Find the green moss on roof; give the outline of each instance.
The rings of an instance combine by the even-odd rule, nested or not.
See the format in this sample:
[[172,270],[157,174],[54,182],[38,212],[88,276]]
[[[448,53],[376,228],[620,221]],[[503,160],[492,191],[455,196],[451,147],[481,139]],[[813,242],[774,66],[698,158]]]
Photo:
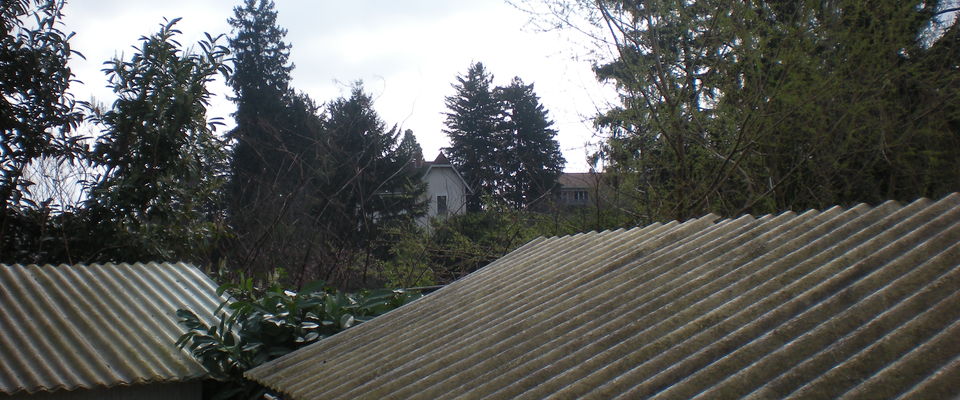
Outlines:
[[960,395],[960,196],[954,194],[936,202],[922,199],[904,206],[892,201],[879,205],[720,220],[715,216],[625,230],[537,240],[463,279],[415,303],[249,372],[247,376],[299,399],[340,398],[691,398],[882,398],[886,397],[939,398]]

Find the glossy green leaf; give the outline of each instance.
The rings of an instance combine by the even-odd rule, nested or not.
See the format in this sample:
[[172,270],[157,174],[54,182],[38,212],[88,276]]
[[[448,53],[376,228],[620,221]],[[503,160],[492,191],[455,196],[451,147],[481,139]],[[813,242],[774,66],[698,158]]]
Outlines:
[[354,325],[355,321],[355,319],[353,315],[348,314],[344,314],[341,318],[340,321],[340,325],[342,329],[346,329],[349,328]]

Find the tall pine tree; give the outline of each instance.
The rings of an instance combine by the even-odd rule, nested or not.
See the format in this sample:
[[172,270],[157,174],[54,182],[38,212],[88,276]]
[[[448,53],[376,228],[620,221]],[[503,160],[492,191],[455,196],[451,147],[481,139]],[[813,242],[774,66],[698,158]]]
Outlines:
[[555,137],[557,132],[552,128],[553,124],[535,92],[533,84],[526,85],[519,77],[515,77],[507,87],[497,87],[496,96],[502,109],[502,118],[498,134],[501,145],[497,147],[497,158],[500,172],[497,196],[515,208],[522,208],[550,194],[562,172],[565,162]]
[[465,76],[457,76],[457,82],[453,86],[456,93],[452,96],[446,97],[445,102],[449,112],[446,113],[446,134],[450,137],[451,146],[445,149],[446,154],[450,160],[459,170],[474,191],[474,195],[468,202],[468,211],[476,211],[480,209],[483,198],[494,194],[498,172],[496,152],[498,144],[497,131],[500,114],[500,107],[494,96],[491,86],[493,77],[485,69],[482,63],[478,62],[470,66]]
[[328,105],[323,139],[324,149],[336,167],[330,169],[316,195],[322,198],[314,224],[322,233],[328,256],[321,260],[321,278],[328,281],[357,283],[357,272],[361,283],[365,281],[370,268],[377,260],[387,255],[386,235],[388,228],[409,225],[425,212],[425,202],[422,197],[425,187],[418,170],[410,165],[411,149],[416,143],[407,141],[406,148],[400,144],[397,128],[388,129],[374,109],[372,99],[358,83],[353,89],[349,98],[339,98]]
[[318,108],[307,95],[296,93],[290,86],[290,73],[293,67],[289,60],[291,46],[283,40],[287,31],[277,25],[277,12],[272,0],[246,0],[234,10],[234,17],[228,20],[233,29],[229,42],[234,58],[234,74],[228,81],[234,90],[237,109],[235,114],[236,128],[229,133],[234,145],[231,163],[232,174],[229,189],[229,219],[236,238],[227,252],[233,266],[246,270],[269,271],[279,266],[303,270],[309,265],[316,246],[310,223],[318,200],[311,195],[318,179],[329,166],[324,154],[317,146],[323,127],[323,121]]
[[451,146],[445,149],[450,160],[458,168],[475,193],[468,203],[468,211],[479,211],[485,198],[517,208],[522,208],[544,196],[553,189],[565,163],[555,138],[556,132],[531,84],[527,85],[517,76],[508,86],[491,88],[493,78],[479,62],[472,65],[465,76],[459,76],[454,86],[456,94],[446,98],[447,112],[446,124]]
[[233,28],[233,36],[228,39],[234,60],[234,71],[228,82],[234,90],[237,109],[235,115],[236,127],[229,135],[235,143],[232,161],[231,206],[235,221],[242,218],[244,211],[255,209],[277,197],[290,195],[295,181],[301,178],[303,154],[310,140],[301,130],[290,125],[291,106],[297,104],[304,106],[305,102],[297,101],[289,86],[292,65],[289,61],[290,45],[283,41],[287,31],[277,26],[273,0],[246,0],[242,5],[234,8],[234,17],[227,20]]
[[233,54],[235,70],[228,81],[234,91],[238,108],[236,116],[239,122],[249,122],[256,117],[280,112],[284,105],[284,99],[288,93],[291,72],[294,66],[289,62],[291,45],[283,41],[287,30],[278,26],[274,2],[269,0],[245,0],[244,4],[234,8],[234,17],[227,20],[233,29],[233,35],[228,41]]
[[401,159],[405,159],[412,163],[423,161],[423,153],[422,148],[416,139],[412,130],[408,129],[404,131],[404,135],[400,142],[397,152]]

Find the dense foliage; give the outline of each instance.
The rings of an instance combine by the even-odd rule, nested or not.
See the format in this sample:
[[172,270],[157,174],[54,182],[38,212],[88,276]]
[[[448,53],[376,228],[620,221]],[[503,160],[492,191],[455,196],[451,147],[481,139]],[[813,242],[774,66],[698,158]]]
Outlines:
[[600,155],[632,188],[637,208],[645,216],[640,222],[697,216],[709,211],[727,215],[768,212],[893,199],[911,200],[921,196],[938,197],[960,187],[960,151],[958,42],[960,27],[937,17],[949,3],[912,0],[806,2],[784,1],[743,2],[663,0],[638,2],[608,1],[544,1],[564,21],[582,21],[581,30],[591,21],[615,54],[596,66],[597,77],[616,86],[622,104],[603,113],[596,122],[608,135]]
[[[292,285],[320,278],[339,289],[446,283],[535,237],[693,217],[708,212],[730,215],[943,195],[960,187],[960,32],[945,1],[750,2],[658,0],[641,2],[570,0],[542,0],[568,22],[582,21],[614,52],[594,65],[598,78],[616,88],[621,103],[602,112],[595,121],[604,137],[595,176],[606,185],[576,210],[533,207],[551,196],[563,165],[552,121],[532,86],[518,78],[498,87],[484,65],[476,62],[454,82],[446,113],[447,154],[474,190],[468,213],[422,228],[413,221],[424,213],[423,184],[417,165],[424,155],[413,134],[379,119],[373,99],[358,83],[344,97],[318,102],[291,87],[291,51],[271,0],[242,0],[230,19],[229,54],[210,37],[190,52],[178,43],[174,20],[141,41],[129,58],[108,61],[105,72],[116,99],[76,107],[69,93],[70,34],[59,31],[63,1],[17,0],[0,3],[4,31],[0,47],[0,261],[26,263],[182,260],[262,277],[282,269]],[[236,103],[236,128],[223,137],[213,131],[218,122],[208,117],[210,79],[224,72]],[[77,188],[72,202],[61,201],[41,191],[47,185]],[[35,173],[43,168],[78,170],[70,182]],[[93,138],[78,137],[78,126],[83,125]]]
[[234,73],[229,80],[235,93],[237,127],[229,134],[234,141],[229,196],[229,220],[234,236],[227,246],[227,256],[234,269],[259,274],[269,273],[280,264],[289,270],[294,281],[301,282],[321,278],[344,287],[367,285],[371,267],[386,255],[385,231],[388,227],[405,226],[410,230],[415,218],[424,213],[423,186],[411,161],[418,147],[410,134],[401,145],[397,128],[388,128],[375,111],[372,99],[358,82],[347,97],[332,100],[323,107],[317,106],[312,99],[290,87],[290,45],[283,41],[286,31],[278,26],[273,1],[248,0],[234,9],[234,17],[229,20],[233,30],[230,45],[234,53]]
[[286,31],[276,24],[277,15],[272,0],[248,0],[234,8],[234,17],[228,20],[234,31],[228,42],[233,54],[234,71],[228,80],[234,92],[237,109],[234,115],[236,127],[229,135],[234,142],[230,191],[231,203],[231,221],[241,236],[258,233],[250,225],[256,225],[260,221],[249,221],[248,216],[268,211],[278,205],[271,201],[274,197],[290,197],[296,190],[295,183],[303,178],[305,152],[316,133],[319,121],[313,116],[317,109],[308,98],[297,98],[289,86],[290,76],[293,66],[289,61],[291,46],[283,41]]
[[31,199],[30,192],[34,183],[26,175],[30,166],[47,158],[69,159],[82,157],[85,149],[80,139],[71,133],[82,120],[82,115],[75,107],[75,102],[67,90],[73,75],[67,63],[74,54],[69,42],[71,35],[60,31],[64,1],[30,0],[6,0],[0,3],[0,98],[0,261],[15,259],[35,260],[34,254],[48,251],[50,234],[43,227],[49,220],[52,207],[49,203],[37,202]]
[[188,53],[181,50],[173,37],[180,33],[174,27],[178,18],[165,23],[157,34],[145,38],[129,60],[115,59],[105,71],[117,100],[106,110],[91,105],[91,122],[103,128],[89,160],[103,171],[92,185],[84,210],[91,223],[91,240],[112,244],[87,257],[94,259],[125,260],[171,260],[183,255],[202,256],[222,229],[221,201],[218,192],[225,174],[226,154],[223,143],[213,131],[218,121],[208,122],[206,112],[212,94],[206,86],[219,74],[228,72],[222,62],[228,51],[212,38],[199,43],[200,53]]
[[242,377],[245,371],[373,318],[419,298],[420,293],[400,290],[379,290],[344,293],[319,281],[313,282],[296,291],[284,290],[275,285],[263,290],[256,288],[252,278],[241,278],[237,284],[226,284],[218,288],[218,294],[225,293],[231,298],[220,305],[217,316],[220,322],[208,327],[192,310],[178,310],[179,322],[189,330],[175,343],[181,348],[189,348],[191,352],[219,383],[213,389],[210,398],[260,398],[268,389]]
[[373,109],[373,100],[357,85],[349,98],[336,99],[328,106],[322,150],[331,166],[323,176],[315,194],[319,200],[314,225],[325,251],[326,259],[318,272],[323,279],[339,282],[353,282],[362,286],[369,285],[373,267],[380,260],[388,256],[390,229],[415,230],[415,219],[425,214],[424,183],[414,161],[417,145],[408,141],[405,147],[401,145],[398,129],[388,128]]
[[557,133],[548,117],[547,112],[535,94],[533,84],[525,84],[519,77],[515,77],[508,86],[497,88],[495,94],[501,105],[501,118],[498,129],[499,143],[496,163],[500,170],[499,183],[496,190],[497,198],[518,209],[545,199],[552,195],[565,162],[555,137]]
[[404,133],[397,148],[398,158],[407,162],[416,162],[420,160],[424,160],[422,148],[414,135],[413,131],[407,128]]
[[483,267],[520,246],[541,236],[563,236],[585,231],[629,227],[634,218],[606,205],[578,207],[572,210],[554,210],[550,212],[538,212],[527,210],[519,210],[503,205],[491,204],[487,209],[432,221],[430,228],[422,231],[395,231],[391,240],[390,257],[379,266],[379,272],[389,287],[417,287],[448,284]]
[[484,202],[504,203],[518,209],[550,194],[565,163],[555,138],[556,132],[532,85],[526,85],[517,77],[506,87],[491,87],[493,77],[480,62],[471,65],[465,76],[458,76],[454,86],[455,94],[446,98],[446,129],[451,145],[445,150],[450,160],[458,169],[474,192],[468,203],[468,211],[480,211]]
[[[302,187],[316,168],[304,160],[319,134],[322,121],[316,114],[318,109],[308,97],[295,95],[289,86],[292,65],[289,61],[291,45],[283,41],[287,31],[278,26],[273,2],[266,0],[247,0],[234,9],[234,16],[228,20],[233,30],[228,42],[233,54],[234,73],[227,79],[234,92],[236,127],[228,134],[233,142],[230,181],[228,193],[229,219],[235,238],[230,244],[230,257],[239,269],[251,271],[265,269],[265,265],[285,264],[288,260],[279,248],[289,238],[302,236],[303,227],[294,222],[299,211],[310,206]],[[286,243],[294,247],[303,247],[303,243]],[[281,257],[270,257],[279,252]]]
[[486,70],[482,63],[477,62],[471,65],[465,76],[458,76],[454,86],[455,94],[444,99],[449,111],[446,115],[446,133],[450,140],[451,146],[445,150],[448,158],[458,169],[474,192],[468,203],[468,211],[478,211],[481,207],[481,200],[491,195],[495,189],[495,181],[498,174],[498,166],[489,160],[496,160],[497,134],[497,123],[499,116],[499,108],[493,96],[492,77]]
[[[228,72],[222,63],[227,51],[212,36],[198,44],[199,52],[185,53],[176,39],[175,19],[164,24],[157,34],[144,38],[130,59],[109,60],[105,71],[110,86],[117,98],[109,108],[95,103],[84,103],[90,130],[100,130],[91,152],[84,138],[70,134],[70,128],[79,123],[82,115],[65,91],[72,76],[65,64],[71,53],[66,35],[57,30],[61,2],[43,2],[30,9],[31,2],[5,3],[5,24],[25,43],[4,42],[4,50],[20,54],[21,59],[11,59],[3,68],[22,69],[3,81],[25,94],[11,94],[3,99],[18,99],[29,116],[12,117],[23,121],[5,131],[4,148],[6,185],[3,189],[7,195],[0,262],[36,263],[173,260],[204,260],[221,230],[217,190],[224,174],[225,155],[222,142],[213,134],[217,121],[208,121],[206,111],[211,95],[206,85],[218,74]],[[83,200],[76,204],[60,204],[29,191],[30,182],[23,179],[25,172],[50,164],[56,169],[68,164],[85,169],[84,175],[54,184],[83,188]],[[30,30],[24,23],[6,19],[33,14],[39,25]],[[28,55],[23,43],[39,47],[36,54]],[[39,123],[48,126],[41,132]]]

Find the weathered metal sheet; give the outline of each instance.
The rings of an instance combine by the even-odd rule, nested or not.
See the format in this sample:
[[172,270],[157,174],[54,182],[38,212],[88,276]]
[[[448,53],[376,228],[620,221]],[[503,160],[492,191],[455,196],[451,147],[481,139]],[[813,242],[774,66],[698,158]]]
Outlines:
[[195,267],[183,264],[129,264],[37,266],[0,265],[0,393],[28,392],[100,388],[145,383],[185,381],[205,377],[205,370],[186,352],[175,348],[174,343],[185,330],[177,324],[176,310],[182,308],[192,310],[207,321],[213,322],[212,313],[223,299],[216,294],[216,284]]
[[248,372],[247,376],[298,399],[573,398],[893,398],[954,398],[960,392],[960,197],[956,194],[936,202],[923,199],[904,206],[892,201],[875,207],[865,206],[721,220],[712,215],[681,223],[654,224],[643,228],[537,240],[425,298]]

